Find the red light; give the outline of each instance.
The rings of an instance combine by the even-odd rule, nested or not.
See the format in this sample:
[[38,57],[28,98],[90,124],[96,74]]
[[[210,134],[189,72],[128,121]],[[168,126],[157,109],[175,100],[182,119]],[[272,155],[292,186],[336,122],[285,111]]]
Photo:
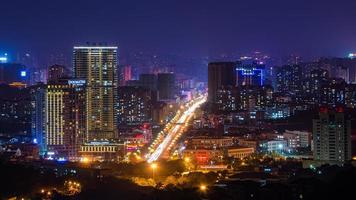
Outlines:
[[328,112],[328,108],[324,107],[320,107],[319,112],[322,113],[327,113]]
[[336,112],[341,113],[345,112],[344,111],[344,108],[342,107],[337,107],[336,110]]

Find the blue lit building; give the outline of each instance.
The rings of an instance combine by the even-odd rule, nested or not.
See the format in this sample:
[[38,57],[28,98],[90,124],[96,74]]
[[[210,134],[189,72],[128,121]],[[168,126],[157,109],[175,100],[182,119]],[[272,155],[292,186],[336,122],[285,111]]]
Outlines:
[[45,85],[41,84],[42,85],[38,85],[31,89],[32,105],[32,117],[31,130],[33,139],[33,143],[37,144],[39,147],[39,155],[44,156],[47,151],[46,138],[46,129],[45,131],[46,125],[45,119],[46,113],[45,104],[46,104],[45,100],[46,90]]
[[250,65],[243,65],[237,66],[236,71],[237,75],[236,76],[237,86],[262,86],[264,83],[264,74],[265,66],[263,65],[254,64]]

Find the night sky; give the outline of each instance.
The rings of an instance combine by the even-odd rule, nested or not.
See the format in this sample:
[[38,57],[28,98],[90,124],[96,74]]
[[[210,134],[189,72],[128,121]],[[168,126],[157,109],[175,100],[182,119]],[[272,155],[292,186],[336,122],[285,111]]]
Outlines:
[[190,57],[216,55],[223,53],[247,53],[257,50],[265,52],[271,55],[279,56],[295,53],[306,57],[313,56],[343,56],[352,51],[356,51],[356,0],[225,0],[167,0],[163,1],[147,0],[95,0],[2,0],[0,15],[1,22],[0,29],[0,52],[10,52],[27,51],[39,55],[39,59],[44,60],[50,54],[63,53],[70,56],[73,45],[84,44],[88,41],[93,42],[105,42],[118,45],[121,52],[145,51],[160,54],[178,54]]

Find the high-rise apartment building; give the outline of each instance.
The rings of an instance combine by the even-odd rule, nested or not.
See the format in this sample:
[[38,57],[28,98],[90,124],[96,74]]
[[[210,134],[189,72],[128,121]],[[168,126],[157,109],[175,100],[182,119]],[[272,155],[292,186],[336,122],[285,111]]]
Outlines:
[[236,63],[234,62],[210,62],[208,66],[208,101],[211,103],[216,103],[218,90],[222,88],[223,87],[227,87],[236,86]]
[[175,74],[173,73],[159,73],[157,77],[157,83],[158,95],[160,100],[165,100],[174,99],[175,95]]
[[139,79],[141,87],[152,90],[153,91],[157,90],[157,76],[154,74],[140,74]]
[[86,100],[87,122],[87,132],[89,140],[98,139],[110,139],[116,137],[116,110],[117,106],[116,102],[117,92],[117,47],[103,46],[80,46],[74,47],[73,54],[74,59],[73,61],[75,78],[86,80],[87,94]]
[[313,120],[313,142],[314,150],[313,152],[314,160],[329,163],[342,163],[351,160],[351,121],[347,117],[345,113],[343,108],[339,107],[335,109],[329,109],[324,107],[320,109],[319,116]]
[[119,87],[118,94],[118,118],[119,124],[131,125],[140,124],[144,122],[152,122],[152,105],[155,101],[154,92],[150,90],[141,87],[129,86],[123,86]]

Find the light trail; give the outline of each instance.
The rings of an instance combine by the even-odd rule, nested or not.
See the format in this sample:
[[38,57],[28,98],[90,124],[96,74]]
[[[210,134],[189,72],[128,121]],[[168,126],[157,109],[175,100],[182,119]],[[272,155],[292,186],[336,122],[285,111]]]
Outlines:
[[147,162],[150,163],[155,161],[158,160],[161,155],[165,151],[178,139],[180,130],[185,127],[185,123],[189,120],[194,113],[197,108],[206,101],[206,96],[201,96],[194,100],[193,104],[186,109],[176,122],[171,129],[166,132],[168,132],[167,134],[163,140],[153,152],[153,153],[148,156]]

